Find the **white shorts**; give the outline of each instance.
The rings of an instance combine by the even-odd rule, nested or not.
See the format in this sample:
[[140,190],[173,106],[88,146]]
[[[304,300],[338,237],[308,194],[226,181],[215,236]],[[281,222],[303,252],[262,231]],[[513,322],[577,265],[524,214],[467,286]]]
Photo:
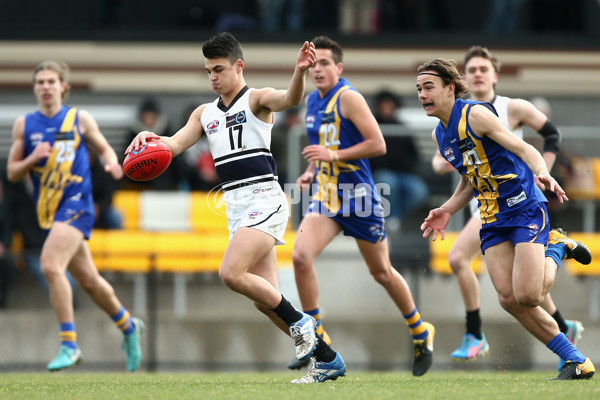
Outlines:
[[273,181],[251,185],[225,192],[223,198],[226,205],[226,212],[228,221],[229,239],[230,240],[239,227],[250,227],[264,232],[272,236],[276,239],[276,245],[282,245],[286,243],[283,239],[290,215],[287,197],[277,182]]

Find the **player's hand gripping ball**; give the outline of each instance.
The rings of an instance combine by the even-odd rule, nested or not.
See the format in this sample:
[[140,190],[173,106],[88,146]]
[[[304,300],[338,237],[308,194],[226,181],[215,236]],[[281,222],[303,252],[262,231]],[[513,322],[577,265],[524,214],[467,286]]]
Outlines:
[[132,151],[128,153],[123,162],[123,168],[126,175],[131,179],[137,181],[146,181],[155,178],[164,172],[170,164],[172,157],[171,149],[161,141],[156,140],[154,141],[149,141],[137,151]]

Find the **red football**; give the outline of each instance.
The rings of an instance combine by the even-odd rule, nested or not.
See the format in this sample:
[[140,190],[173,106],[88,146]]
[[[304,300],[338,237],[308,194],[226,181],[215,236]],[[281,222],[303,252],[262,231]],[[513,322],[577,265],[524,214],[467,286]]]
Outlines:
[[172,154],[170,149],[167,145],[160,141],[148,141],[145,146],[141,147],[138,151],[132,151],[126,156],[123,162],[124,173],[131,179],[137,181],[146,181],[155,178],[164,172],[170,164],[172,158]]

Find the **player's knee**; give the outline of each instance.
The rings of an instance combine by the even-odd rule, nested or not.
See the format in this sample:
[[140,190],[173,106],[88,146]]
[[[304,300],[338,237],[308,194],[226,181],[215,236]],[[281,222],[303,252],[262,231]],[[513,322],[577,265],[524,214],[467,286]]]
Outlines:
[[375,281],[383,286],[385,286],[389,284],[392,278],[390,269],[379,269],[375,271],[371,271],[371,274]]
[[40,269],[42,273],[47,280],[51,280],[57,276],[58,276],[65,273],[54,263],[52,263],[47,260],[41,259],[40,265]]
[[464,258],[464,254],[460,252],[455,252],[451,251],[448,256],[448,258],[449,264],[454,274],[456,274],[463,269],[466,263]]
[[515,299],[518,304],[527,307],[536,307],[540,305],[543,300],[543,295],[536,293],[529,292],[525,293],[515,294]]
[[292,256],[293,265],[295,270],[301,270],[309,268],[312,264],[312,260],[311,259],[307,254],[306,252],[294,250]]
[[517,305],[515,298],[511,295],[504,295],[500,293],[498,293],[498,298],[500,306],[506,311],[512,314],[513,309],[514,310]]
[[87,275],[79,276],[75,277],[76,280],[79,286],[84,290],[89,292],[95,290],[100,284],[100,282],[99,275],[93,274],[91,275]]
[[239,292],[241,288],[242,284],[240,276],[232,271],[231,269],[221,267],[219,271],[219,277],[222,282],[229,288],[237,292]]

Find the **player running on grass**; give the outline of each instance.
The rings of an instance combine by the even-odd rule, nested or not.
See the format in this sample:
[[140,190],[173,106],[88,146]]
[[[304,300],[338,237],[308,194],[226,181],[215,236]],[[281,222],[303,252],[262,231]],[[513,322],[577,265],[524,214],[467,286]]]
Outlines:
[[[581,354],[560,331],[557,324],[547,312],[539,306],[552,286],[560,260],[569,257],[590,262],[591,255],[585,246],[568,238],[559,232],[550,230],[546,207],[546,199],[536,184],[534,172],[540,182],[557,195],[561,203],[569,198],[549,173],[542,155],[533,147],[511,133],[501,122],[492,104],[458,99],[468,90],[466,84],[462,79],[453,60],[436,59],[419,66],[416,86],[420,103],[428,116],[436,117],[440,121],[432,136],[444,158],[463,175],[453,195],[441,207],[431,210],[421,227],[425,238],[432,232],[434,241],[440,233],[442,241],[451,215],[466,205],[474,195],[478,200],[482,227],[480,232],[482,252],[485,256],[488,271],[498,295],[501,306],[518,320],[535,337],[566,362],[556,379],[563,380],[592,378],[595,369],[590,359]],[[544,253],[546,243],[549,249]]]
[[[400,312],[412,337],[415,350],[412,371],[415,376],[424,375],[432,365],[433,357],[434,326],[422,320],[412,296],[411,290],[402,276],[391,264],[389,253],[383,206],[371,174],[368,158],[384,154],[386,150],[384,138],[374,117],[362,95],[352,87],[349,81],[341,76],[343,72],[343,50],[339,44],[325,35],[314,38],[317,56],[315,64],[310,70],[310,76],[317,89],[308,96],[306,117],[307,131],[311,144],[301,152],[309,162],[307,169],[297,180],[298,185],[309,185],[314,181],[319,185],[298,230],[293,255],[293,260],[296,282],[303,309],[317,319],[318,334],[325,341],[330,341],[321,324],[318,296],[319,290],[314,261],[323,250],[340,232],[355,239],[361,254],[374,280],[384,288]],[[291,362],[288,368],[300,368],[302,364]]]
[[175,157],[196,143],[202,136],[207,135],[211,153],[214,159],[217,173],[222,183],[230,234],[230,242],[219,268],[219,277],[230,289],[246,296],[281,329],[289,332],[295,341],[297,359],[306,359],[312,356],[321,364],[310,376],[292,381],[296,383],[318,383],[345,375],[346,368],[341,356],[315,335],[316,323],[313,317],[297,310],[283,297],[278,288],[275,245],[285,244],[283,238],[289,217],[288,201],[277,181],[277,170],[274,159],[269,149],[275,112],[282,111],[298,104],[304,95],[305,73],[315,62],[315,52],[313,43],[305,42],[298,53],[295,70],[287,90],[247,88],[243,74],[245,65],[241,45],[231,33],[220,33],[203,44],[206,71],[212,88],[220,97],[213,102],[201,105],[192,113],[186,125],[171,137],[158,136],[151,132],[139,132],[125,152],[136,150],[150,140],[161,140],[169,146]]
[[41,251],[41,269],[48,283],[51,302],[59,323],[61,343],[58,354],[47,366],[48,371],[56,371],[74,366],[82,361],[82,355],[77,343],[73,306],[73,292],[66,275],[67,269],[98,306],[109,315],[124,335],[123,348],[126,352],[127,368],[131,371],[136,370],[141,361],[140,337],[144,326],[142,321],[132,317],[119,301],[111,285],[98,273],[91,256],[87,241],[90,237],[94,221],[94,209],[90,165],[84,140],[99,155],[104,164],[104,170],[115,179],[121,179],[123,173],[116,154],[100,131],[95,119],[87,112],[63,105],[63,101],[69,91],[68,75],[69,71],[67,64],[52,61],[44,61],[37,66],[33,74],[34,92],[37,98],[39,111],[17,118],[13,127],[12,144],[8,158],[7,175],[10,182],[17,182],[29,174],[34,185],[38,222],[47,235]]
[[[495,89],[500,68],[500,62],[486,47],[472,46],[464,56],[465,79],[470,91],[471,100],[493,103],[501,122],[520,138],[523,138],[523,125],[528,126],[544,137],[543,157],[549,171],[551,170],[559,150],[560,132],[549,118],[528,101],[496,95]],[[481,328],[482,323],[480,315],[479,288],[478,280],[471,268],[472,261],[481,253],[479,233],[481,225],[477,199],[470,200],[471,217],[460,233],[449,253],[450,266],[458,281],[466,311],[466,332],[459,348],[452,352],[451,358],[455,360],[472,360],[484,355],[489,351],[489,345]],[[554,318],[561,330],[574,345],[580,337],[583,327],[580,321],[564,320],[548,293],[541,306]],[[455,168],[443,158],[437,150],[432,161],[433,168],[438,173],[452,172]],[[559,372],[565,363],[561,358],[558,365]],[[544,186],[536,182],[542,191]]]

